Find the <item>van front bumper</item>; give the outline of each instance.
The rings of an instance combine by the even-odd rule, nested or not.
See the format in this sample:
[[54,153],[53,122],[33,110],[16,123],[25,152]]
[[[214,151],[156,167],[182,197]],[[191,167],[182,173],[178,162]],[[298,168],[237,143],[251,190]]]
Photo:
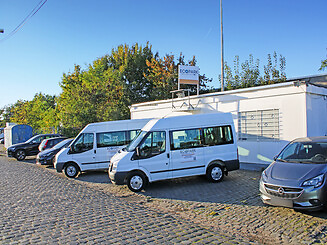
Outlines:
[[116,184],[117,185],[122,185],[126,183],[126,178],[128,174],[128,172],[119,172],[109,171],[109,177],[112,183]]

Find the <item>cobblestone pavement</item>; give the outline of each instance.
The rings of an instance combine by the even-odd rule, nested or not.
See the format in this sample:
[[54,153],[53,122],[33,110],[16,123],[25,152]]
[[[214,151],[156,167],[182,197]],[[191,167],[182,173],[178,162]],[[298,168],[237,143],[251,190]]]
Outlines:
[[[208,243],[221,244],[247,244],[251,241],[246,238],[237,238],[205,228],[190,221],[163,211],[153,209],[142,202],[142,197],[134,194],[135,198],[124,198],[121,193],[115,196],[111,193],[120,188],[108,183],[109,179],[106,173],[95,173],[81,175],[77,180],[68,179],[50,169],[33,164],[33,160],[21,162],[0,155],[0,169],[1,173],[0,184],[1,197],[0,202],[0,244],[75,244],[84,243],[93,244],[97,243],[110,244],[155,244],[159,243],[170,244],[183,243],[187,244],[194,243],[204,244]],[[100,183],[95,181],[97,175],[100,175]],[[106,175],[106,182],[101,180]],[[89,177],[89,181],[85,181],[85,177]]]
[[[177,243],[182,242],[191,243],[222,242],[236,244],[241,241],[246,244],[252,243],[269,244],[327,244],[327,212],[298,212],[291,209],[263,205],[259,197],[258,184],[261,172],[239,170],[232,172],[220,183],[210,183],[201,177],[194,177],[156,182],[149,185],[145,190],[138,194],[130,192],[126,186],[116,186],[111,184],[107,172],[95,172],[83,173],[73,180],[65,178],[63,174],[56,173],[54,169],[49,167],[40,167],[33,164],[35,160],[31,159],[24,163],[19,163],[11,159],[12,163],[19,164],[19,168],[31,169],[38,174],[33,178],[34,182],[47,183],[50,189],[40,197],[47,197],[55,208],[53,201],[63,198],[64,202],[70,202],[70,197],[62,197],[56,192],[50,191],[57,188],[64,189],[63,193],[70,192],[74,197],[82,195],[81,203],[74,208],[74,213],[82,211],[84,217],[98,217],[106,228],[101,230],[96,228],[97,226],[83,219],[82,224],[90,225],[88,229],[104,232],[110,237],[118,237],[122,239],[122,234],[108,231],[114,226],[116,232],[119,221],[124,228],[128,224],[134,224],[140,230],[146,229],[152,240],[136,240],[136,242]],[[179,241],[171,231],[167,232],[169,239],[156,239],[157,233],[162,229],[161,224],[169,230],[175,227],[176,232],[181,228],[186,236],[179,236]],[[189,240],[188,236],[198,239],[198,235],[192,237],[192,229],[201,231],[197,234],[225,234],[218,240],[210,240],[211,235],[203,240]],[[65,224],[74,216],[67,211],[55,216],[61,218]],[[71,227],[66,225],[67,230],[57,233],[60,239],[73,232],[68,232]],[[92,199],[92,208],[83,203],[85,198]],[[130,220],[134,215],[142,217],[136,222]],[[144,221],[151,218],[151,223],[144,228]],[[77,241],[95,241],[90,234],[89,240],[82,239]],[[76,228],[81,221],[77,219],[73,222]],[[97,192],[106,203],[98,201]],[[102,211],[101,205],[106,205],[106,211]],[[101,215],[93,214],[93,210],[99,211]],[[105,216],[109,216],[109,221],[103,221]],[[83,231],[87,230],[85,225],[81,225]],[[123,234],[133,234],[126,230]],[[117,240],[104,240],[111,243]],[[91,197],[84,194],[89,192]],[[130,239],[129,243],[136,243]],[[155,228],[155,222],[159,222]],[[49,229],[51,233],[55,229]],[[85,231],[84,236],[88,236]],[[130,212],[133,216],[129,216]]]
[[131,193],[126,186],[119,186],[111,185],[106,173],[102,172],[81,174],[77,179],[79,181],[89,183],[110,192],[127,200],[138,200],[146,205],[151,209],[171,214],[174,217],[183,218],[211,230],[219,232],[223,232],[227,235],[234,236],[240,239],[246,238],[253,241],[264,244],[327,244],[327,213],[323,212],[299,212],[292,209],[277,207],[272,207],[263,205],[259,196],[258,186],[261,173],[253,171],[238,170],[230,173],[221,183],[209,183],[205,178],[199,177],[194,177],[156,182],[149,185],[146,189],[139,194]]

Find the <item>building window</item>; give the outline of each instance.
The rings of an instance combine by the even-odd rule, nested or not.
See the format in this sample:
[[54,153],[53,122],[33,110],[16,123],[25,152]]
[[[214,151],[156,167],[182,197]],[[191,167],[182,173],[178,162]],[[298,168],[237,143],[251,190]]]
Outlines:
[[238,140],[245,141],[245,140],[250,141],[274,141],[279,140],[280,131],[279,124],[279,109],[273,109],[269,110],[262,110],[254,111],[238,112]]

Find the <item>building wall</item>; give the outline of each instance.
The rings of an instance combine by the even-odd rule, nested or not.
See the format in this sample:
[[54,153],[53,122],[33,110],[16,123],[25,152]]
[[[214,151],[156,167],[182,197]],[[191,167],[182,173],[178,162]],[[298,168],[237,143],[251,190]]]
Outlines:
[[325,94],[326,89],[313,86],[309,86],[306,96],[307,128],[307,136],[327,136],[327,99],[326,92]]
[[[241,162],[264,164],[269,164],[273,158],[287,143],[295,138],[309,136],[321,133],[320,127],[326,122],[326,113],[327,107],[325,102],[322,110],[321,104],[326,97],[320,96],[324,99],[316,99],[313,95],[308,99],[306,91],[309,88],[304,84],[295,87],[292,81],[287,83],[244,89],[237,90],[190,97],[190,103],[188,98],[179,99],[175,99],[173,103],[169,100],[145,103],[132,105],[131,110],[131,119],[142,118],[176,116],[188,114],[193,114],[219,112],[228,112],[232,113],[236,130],[238,135],[238,143],[240,159]],[[253,120],[252,126],[256,132],[252,135],[249,133],[243,134],[244,129],[241,124],[251,125],[251,120]],[[270,114],[273,118],[273,111],[277,112],[277,119],[269,119]],[[246,123],[243,121],[239,124],[241,115],[245,115]],[[270,133],[269,129],[270,125],[274,125],[274,132]],[[327,95],[327,89],[323,89],[318,92]],[[187,110],[190,104],[193,106],[194,110]],[[324,125],[324,132],[327,133],[326,125]],[[257,122],[257,129],[255,126]]]

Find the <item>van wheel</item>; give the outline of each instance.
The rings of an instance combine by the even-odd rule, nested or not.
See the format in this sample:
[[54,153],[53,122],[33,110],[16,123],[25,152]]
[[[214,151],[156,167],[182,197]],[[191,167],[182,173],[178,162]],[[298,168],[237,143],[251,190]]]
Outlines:
[[224,173],[223,169],[220,165],[216,164],[212,164],[207,170],[206,176],[210,182],[218,182],[222,181],[224,177]]
[[74,163],[68,163],[65,167],[64,171],[66,176],[70,178],[74,178],[78,175],[79,171],[79,170],[78,166]]
[[144,174],[140,172],[133,172],[129,174],[127,178],[127,185],[130,190],[134,192],[138,192],[142,190],[144,187],[146,183],[146,178]]
[[15,154],[15,158],[19,161],[23,161],[25,159],[26,155],[26,154],[24,150],[17,150]]

